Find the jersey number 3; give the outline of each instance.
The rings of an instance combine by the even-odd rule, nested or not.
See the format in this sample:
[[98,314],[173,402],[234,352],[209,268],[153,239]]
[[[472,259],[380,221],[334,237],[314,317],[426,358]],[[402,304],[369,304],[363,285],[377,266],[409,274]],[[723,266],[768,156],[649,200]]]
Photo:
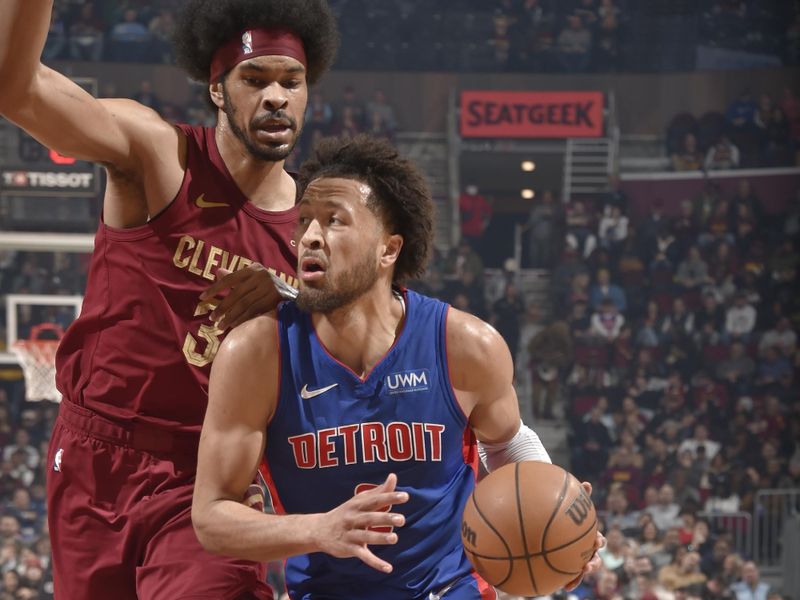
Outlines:
[[[203,367],[211,363],[214,359],[221,345],[221,336],[225,333],[212,322],[200,325],[196,338],[191,333],[187,333],[183,346],[183,352],[186,359],[190,364],[199,367]],[[200,302],[195,309],[194,316],[200,316],[206,314],[210,314],[215,307],[207,302]],[[203,351],[199,352],[198,347],[203,347]]]

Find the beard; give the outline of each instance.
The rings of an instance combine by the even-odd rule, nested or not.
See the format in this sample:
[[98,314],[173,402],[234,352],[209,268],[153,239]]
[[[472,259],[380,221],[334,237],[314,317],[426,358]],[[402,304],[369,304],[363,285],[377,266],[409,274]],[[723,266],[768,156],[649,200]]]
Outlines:
[[277,144],[273,146],[260,145],[239,126],[236,121],[237,110],[231,100],[226,88],[223,86],[224,110],[231,130],[237,138],[254,158],[267,162],[278,162],[286,159],[291,154],[299,139],[303,128],[298,128],[296,120],[281,110],[267,113],[252,120],[249,125],[250,130],[258,129],[262,123],[272,120],[281,120],[289,122],[294,135],[292,141],[287,145]]
[[328,314],[352,303],[372,288],[378,279],[378,270],[373,254],[367,254],[361,262],[335,276],[325,283],[322,288],[317,289],[308,286],[301,280],[299,293],[296,299],[297,306],[305,312]]

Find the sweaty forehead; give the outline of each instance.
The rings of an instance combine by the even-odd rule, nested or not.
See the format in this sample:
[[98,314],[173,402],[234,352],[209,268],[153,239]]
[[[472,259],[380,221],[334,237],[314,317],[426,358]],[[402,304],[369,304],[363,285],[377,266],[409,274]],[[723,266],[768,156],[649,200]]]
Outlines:
[[308,185],[301,200],[301,204],[329,202],[340,204],[366,205],[372,193],[371,187],[367,184],[354,179],[335,177],[323,177],[314,180]]

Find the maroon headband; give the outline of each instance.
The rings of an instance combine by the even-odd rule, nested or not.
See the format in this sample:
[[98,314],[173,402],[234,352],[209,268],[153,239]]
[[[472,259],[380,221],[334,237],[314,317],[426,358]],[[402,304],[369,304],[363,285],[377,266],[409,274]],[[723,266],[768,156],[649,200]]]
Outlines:
[[257,57],[268,55],[288,56],[297,60],[306,67],[307,61],[304,47],[301,38],[295,33],[287,29],[273,28],[257,28],[243,31],[240,36],[231,40],[217,49],[212,59],[210,74],[212,83],[218,82],[226,73],[242,61]]

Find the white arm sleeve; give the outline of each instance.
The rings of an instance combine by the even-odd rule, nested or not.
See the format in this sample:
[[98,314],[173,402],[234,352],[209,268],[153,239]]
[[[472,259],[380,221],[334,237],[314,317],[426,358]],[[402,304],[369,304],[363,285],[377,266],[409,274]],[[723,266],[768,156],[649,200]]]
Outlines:
[[478,441],[478,450],[481,461],[486,470],[490,472],[504,465],[529,460],[551,463],[551,459],[536,433],[520,421],[520,428],[512,439],[506,442],[498,443],[487,443]]

